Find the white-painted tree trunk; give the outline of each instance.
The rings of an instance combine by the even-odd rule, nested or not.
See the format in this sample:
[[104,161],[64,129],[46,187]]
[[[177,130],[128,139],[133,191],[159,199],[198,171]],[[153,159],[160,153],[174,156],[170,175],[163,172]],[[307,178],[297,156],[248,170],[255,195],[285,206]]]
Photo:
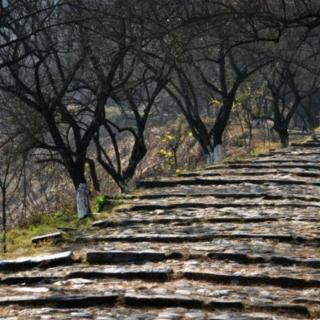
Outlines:
[[213,152],[209,152],[209,154],[207,154],[206,159],[207,165],[212,165],[214,162],[214,154]]
[[87,186],[85,183],[81,183],[78,187],[76,195],[77,210],[78,218],[81,219],[86,217],[90,215],[91,213],[90,205],[89,200],[89,191]]
[[219,145],[215,146],[213,153],[214,163],[218,163],[223,161],[225,156],[224,153],[223,147],[220,143]]

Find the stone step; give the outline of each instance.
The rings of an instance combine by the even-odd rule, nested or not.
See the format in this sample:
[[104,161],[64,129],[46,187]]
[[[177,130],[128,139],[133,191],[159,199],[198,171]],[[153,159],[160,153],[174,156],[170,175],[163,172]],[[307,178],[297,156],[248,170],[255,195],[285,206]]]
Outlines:
[[320,245],[320,237],[308,237],[289,234],[278,234],[248,233],[240,232],[238,233],[218,233],[186,234],[144,234],[122,235],[94,236],[80,236],[75,239],[76,242],[83,243],[112,242],[126,242],[130,243],[141,242],[178,243],[211,241],[217,239],[249,239],[274,240],[280,242],[296,243],[306,245]]
[[137,294],[133,294],[126,294],[124,297],[124,303],[132,307],[142,307],[147,306],[155,308],[174,307],[179,307],[195,309],[217,310],[222,309],[256,311],[266,311],[274,313],[299,315],[308,318],[311,316],[307,307],[303,305],[297,304],[253,304],[245,303],[240,300],[223,300],[211,299],[206,301],[198,298],[192,298],[187,296],[175,295],[147,295]]
[[138,187],[143,188],[159,188],[172,187],[180,185],[182,186],[187,185],[210,185],[208,186],[221,185],[235,184],[248,183],[260,185],[265,184],[291,185],[300,185],[298,186],[309,185],[320,186],[320,182],[300,179],[301,180],[284,178],[282,179],[251,179],[253,178],[246,179],[232,178],[221,179],[223,178],[215,179],[194,178],[190,179],[177,179],[171,178],[173,179],[153,180],[143,180],[138,182]]
[[[261,257],[265,263],[270,263],[272,257],[280,257],[293,259],[303,262],[307,262],[306,266],[317,268],[317,264],[320,259],[320,251],[317,245],[311,246],[304,246],[300,244],[280,242],[276,240],[242,239],[218,239],[218,241],[211,241],[198,243],[190,242],[184,242],[182,246],[181,243],[154,243],[143,242],[129,243],[125,244],[126,250],[139,250],[143,251],[147,248],[151,248],[156,251],[163,252],[171,259],[185,260],[190,259],[198,259],[202,261],[210,261],[207,254],[214,253],[221,254],[221,258],[217,257],[217,260],[224,258],[224,254],[229,255],[230,261],[235,261],[239,263],[249,264],[255,256]],[[111,242],[106,244],[98,244],[97,249],[106,251],[113,250],[122,250],[124,245],[122,242]],[[289,263],[273,259],[272,263],[285,266],[292,264]],[[239,257],[233,256],[239,254]],[[315,262],[313,265],[313,259]]]
[[54,254],[37,256],[29,257],[22,257],[17,259],[7,260],[0,260],[0,271],[5,271],[7,272],[19,270],[23,270],[38,267],[42,268],[46,268],[55,266],[60,265],[66,265],[74,263],[73,254],[70,250],[66,252],[58,253]]
[[315,156],[319,156],[320,158],[320,150],[318,151],[312,149],[309,151],[304,150],[306,149],[288,149],[290,150],[275,151],[271,151],[269,155],[267,154],[263,154],[263,156],[270,156],[268,155],[274,156],[272,155],[279,156],[287,156],[296,157]]
[[[199,209],[220,208],[244,208],[257,207],[259,204],[250,201],[239,203],[241,202],[218,202],[214,203],[188,202],[183,202],[167,204],[146,204],[139,204],[126,207],[121,207],[116,209],[116,211],[121,212],[149,211],[160,210],[168,211],[169,210],[189,208]],[[288,202],[263,202],[261,200],[261,207],[290,208],[308,208],[313,207],[317,208],[320,207],[320,202],[307,202],[303,203],[293,202],[294,203]]]
[[[98,295],[52,296],[45,297],[39,296],[13,296],[0,298],[0,306],[10,306],[17,305],[21,307],[48,307],[61,309],[68,308],[77,308],[82,309],[91,307],[116,306],[121,306],[132,308],[157,308],[180,308],[196,310],[198,309],[210,311],[211,310],[224,310],[226,309],[244,311],[248,312],[253,311],[264,311],[271,312],[275,314],[282,314],[298,316],[311,317],[307,307],[301,304],[280,304],[252,304],[237,300],[209,299],[207,300],[199,298],[174,294],[159,295],[151,294],[142,294],[138,292],[136,293],[127,293],[123,295],[111,294]],[[168,317],[170,313],[164,318],[164,311],[161,318],[156,319],[176,319]],[[84,313],[77,313],[80,317]]]
[[292,147],[305,148],[320,148],[320,143],[318,142],[309,142],[305,143],[292,143],[291,145]]
[[301,289],[316,288],[320,288],[320,280],[314,279],[295,278],[288,276],[278,276],[246,275],[237,275],[233,274],[209,272],[200,271],[196,271],[184,270],[183,275],[186,279],[190,280],[203,281],[208,281],[217,284],[226,284],[240,286],[272,286],[291,289]]
[[[252,222],[241,223],[240,220],[236,223],[228,222],[216,222],[212,223],[206,219],[205,215],[201,222],[185,224],[181,223],[169,223],[165,225],[167,235],[190,235],[194,234],[209,235],[231,235],[229,236],[244,234],[274,234],[279,235],[290,234],[291,237],[319,238],[320,234],[320,223],[315,221],[303,220],[303,216],[299,219],[287,219],[285,216],[287,211],[283,211],[281,217],[278,216],[276,221],[256,222],[250,223]],[[120,228],[111,228],[107,231],[103,232],[97,230],[95,235],[104,236],[105,234],[112,235],[131,236],[145,234],[146,227],[142,224],[137,224],[129,228],[124,227]],[[150,234],[157,235],[162,235],[164,226],[160,224],[152,224],[149,226]],[[214,210],[211,214],[209,210],[208,215],[208,220],[214,215]],[[275,218],[277,215],[275,212]]]
[[104,228],[113,227],[127,226],[139,224],[164,224],[173,223],[183,225],[188,225],[192,223],[210,222],[211,223],[252,223],[271,222],[278,221],[278,219],[273,217],[248,217],[226,216],[224,217],[216,217],[218,218],[206,217],[193,218],[183,217],[180,218],[176,217],[168,217],[148,219],[140,219],[136,218],[120,220],[100,220],[93,223],[92,227]]
[[269,164],[267,163],[276,164],[280,164],[284,163],[289,164],[287,163],[298,164],[313,164],[318,165],[320,161],[302,158],[296,159],[288,158],[284,158],[268,157],[268,159],[257,159],[251,160],[253,159],[247,160],[235,160],[227,162],[224,163],[229,164]]
[[[303,186],[297,185],[282,185],[268,184],[262,185],[247,183],[243,183],[241,184],[233,184],[213,186],[196,185],[176,186],[161,188],[153,188],[149,190],[141,189],[135,198],[130,199],[125,203],[134,202],[138,202],[134,200],[139,200],[140,195],[145,194],[147,199],[140,199],[143,200],[152,200],[152,196],[154,194],[186,194],[187,200],[189,201],[193,199],[193,195],[196,200],[198,194],[203,195],[199,198],[214,196],[214,194],[218,194],[217,200],[221,202],[223,200],[230,200],[233,194],[235,195],[235,199],[244,199],[246,194],[253,194],[247,198],[250,200],[259,198],[260,194],[262,199],[265,194],[270,196],[262,200],[282,200],[286,198],[289,200],[293,200],[296,195],[301,198],[295,200],[310,201],[310,200],[318,202],[318,196],[320,193],[320,186],[307,185]],[[232,195],[228,199],[228,194]],[[154,200],[159,200],[157,196]],[[256,209],[260,209],[258,205]],[[186,199],[179,199],[183,201]],[[147,198],[151,195],[150,199]]]
[[72,279],[123,279],[132,281],[136,280],[140,280],[158,282],[164,282],[169,280],[173,274],[173,270],[168,267],[154,267],[134,268],[126,266],[128,267],[113,267],[87,270],[75,267],[75,271],[68,272],[64,275],[59,275],[58,270],[51,274],[45,274],[34,276],[36,275],[30,274],[5,277],[0,279],[0,285],[26,285],[45,284],[49,284],[61,281],[66,281]]
[[25,307],[35,306],[42,307],[67,308],[87,308],[92,306],[103,305],[115,305],[118,299],[118,295],[114,294],[107,294],[102,295],[88,295],[66,296],[14,296],[0,297],[0,306],[8,306],[17,305]]
[[51,242],[55,242],[55,243],[59,242],[63,240],[63,233],[59,231],[58,232],[46,234],[38,236],[32,238],[32,243],[34,244],[38,244],[44,242],[50,241]]
[[267,200],[282,200],[289,199],[307,201],[319,201],[320,197],[316,196],[303,195],[295,194],[271,194],[260,192],[251,192],[253,193],[245,192],[224,192],[226,193],[220,192],[212,192],[208,191],[207,193],[198,193],[196,192],[192,194],[188,193],[157,193],[138,195],[136,196],[134,195],[129,199],[134,200],[150,200],[166,198],[197,198],[212,197],[222,199],[234,198],[237,199],[247,198],[250,199],[259,198]]
[[[179,319],[192,320],[204,320],[208,319],[213,320],[275,320],[275,316],[260,312],[241,311],[237,310],[233,311],[214,310],[210,311],[196,309],[176,308],[152,309],[147,310],[145,309],[140,310],[136,308],[122,307],[113,308],[101,306],[97,306],[99,307],[82,310],[74,309],[63,309],[43,308],[37,309],[33,308],[12,310],[10,307],[10,317],[3,311],[3,320],[15,320],[28,318],[31,319],[48,319],[52,320],[55,319],[71,320],[80,319],[115,320],[113,319],[128,320],[175,320]],[[293,319],[292,313],[289,318],[283,315],[277,315],[276,320],[291,320]],[[301,317],[297,315],[294,319],[301,319]],[[0,310],[0,317],[2,314]]]
[[168,258],[165,253],[152,250],[138,251],[128,251],[112,250],[107,251],[91,251],[87,252],[86,258],[88,263],[93,264],[113,264],[134,263],[136,264],[148,262],[157,262],[166,260]]
[[84,279],[105,279],[112,278],[130,280],[139,280],[157,282],[162,282],[169,281],[172,275],[173,271],[172,269],[167,267],[155,268],[142,268],[114,267],[109,269],[103,268],[103,271],[80,271],[71,273],[64,278],[67,279],[75,279],[79,278]]
[[294,169],[315,170],[320,170],[320,165],[314,164],[313,165],[309,164],[289,164],[291,163],[283,164],[268,164],[248,163],[246,164],[235,164],[217,165],[208,167],[203,170],[209,171],[214,170],[218,170],[225,169],[223,170],[232,169],[275,169],[273,168],[282,169]]
[[[214,172],[210,172],[204,173],[206,172],[196,175],[196,174],[191,177],[217,177],[240,176],[244,176],[242,177],[249,176],[247,177],[254,176],[267,176],[271,175],[276,176],[280,176],[280,177],[284,175],[286,176],[290,174],[294,176],[306,178],[316,178],[320,177],[320,172],[308,172],[304,171],[276,170],[262,169],[260,170],[264,170],[264,172],[257,169],[254,171],[248,169],[244,171],[239,171],[239,168],[237,171],[233,170],[226,170],[222,169],[222,171],[215,170]],[[183,175],[180,176],[183,177]]]
[[231,252],[211,252],[208,247],[208,253],[186,253],[184,248],[183,252],[176,251],[174,252],[158,252],[154,250],[130,251],[111,250],[99,251],[92,251],[87,253],[87,262],[91,264],[141,264],[151,262],[158,262],[173,259],[195,259],[206,260],[207,258],[215,260],[219,260],[234,261],[241,264],[270,264],[286,266],[298,265],[316,269],[320,268],[320,259],[312,258],[305,259],[294,256],[274,255],[262,255],[258,252],[255,254],[250,254]]
[[230,252],[211,252],[207,254],[207,257],[211,259],[218,260],[234,261],[238,263],[245,264],[254,264],[271,263],[275,265],[290,266],[294,265],[298,265],[307,267],[312,268],[320,268],[320,259],[311,259],[313,258],[305,259],[300,259],[296,257],[286,256],[271,256],[259,255],[259,252],[255,255],[246,254],[242,253]]

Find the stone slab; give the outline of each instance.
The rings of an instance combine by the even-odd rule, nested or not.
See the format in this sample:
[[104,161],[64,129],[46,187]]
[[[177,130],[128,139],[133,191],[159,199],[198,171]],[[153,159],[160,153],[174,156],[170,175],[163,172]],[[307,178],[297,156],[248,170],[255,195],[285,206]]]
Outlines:
[[54,254],[37,256],[29,257],[22,257],[17,259],[9,260],[0,260],[0,271],[4,271],[8,272],[13,271],[33,268],[36,267],[42,267],[42,268],[55,266],[60,265],[64,265],[73,263],[73,254],[70,250],[66,252],[58,253]]

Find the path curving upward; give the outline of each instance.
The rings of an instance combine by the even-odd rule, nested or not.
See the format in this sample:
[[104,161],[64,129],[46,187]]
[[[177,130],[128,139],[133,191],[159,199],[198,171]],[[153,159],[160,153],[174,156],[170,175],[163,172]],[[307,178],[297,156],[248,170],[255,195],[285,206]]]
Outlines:
[[143,320],[208,319],[225,320],[320,319],[320,143],[313,141],[301,144],[250,160],[234,161],[169,178],[141,181],[139,190],[127,198],[124,204],[116,208],[115,219],[96,221],[86,234],[76,234],[73,239],[75,251],[24,260],[0,261],[0,319],[94,319],[101,320],[120,319]]

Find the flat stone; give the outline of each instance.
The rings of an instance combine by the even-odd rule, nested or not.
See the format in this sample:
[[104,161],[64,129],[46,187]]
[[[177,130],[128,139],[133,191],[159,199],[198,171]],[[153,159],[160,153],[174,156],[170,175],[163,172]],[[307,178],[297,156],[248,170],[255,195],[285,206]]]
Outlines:
[[226,260],[235,261],[239,263],[246,264],[253,264],[268,263],[272,262],[273,264],[286,266],[295,265],[300,265],[309,267],[314,268],[320,268],[320,259],[299,259],[295,257],[279,256],[270,256],[252,255],[239,253],[227,252],[211,252],[207,254],[208,258],[220,260]]
[[129,306],[134,307],[148,306],[149,307],[174,307],[195,308],[202,308],[204,304],[204,301],[198,299],[185,296],[175,295],[155,295],[133,294],[125,294],[124,299],[124,303]]
[[304,319],[312,317],[311,316],[311,315],[308,308],[304,305],[296,304],[284,304],[278,303],[280,304],[258,304],[246,307],[250,310],[250,308],[254,310],[268,312],[274,312],[282,314],[291,314],[295,316],[304,316]]
[[41,268],[51,267],[59,265],[64,265],[73,263],[73,254],[70,250],[66,252],[58,253],[49,255],[45,255],[30,257],[22,257],[17,259],[11,260],[0,260],[0,271],[13,271],[33,268],[36,267],[43,267]]
[[56,308],[85,308],[93,306],[102,305],[114,305],[117,301],[119,295],[113,294],[104,294],[106,295],[70,296],[14,296],[0,297],[0,305],[3,306],[17,305],[21,306],[38,307],[43,307],[48,306]]
[[169,280],[173,272],[171,268],[162,267],[164,268],[144,268],[140,269],[138,268],[134,269],[130,268],[122,268],[116,267],[109,269],[105,269],[101,271],[78,271],[70,273],[64,278],[69,279],[77,278],[90,279],[116,278],[122,279],[133,280],[141,279],[142,280],[153,281],[158,281],[163,282]]
[[294,147],[312,148],[318,148],[320,147],[320,143],[314,142],[308,142],[306,143],[292,143],[291,146]]
[[311,288],[320,288],[320,280],[297,278],[282,276],[261,276],[263,275],[251,276],[237,275],[217,273],[206,272],[188,271],[184,271],[183,274],[186,279],[207,281],[215,283],[228,284],[236,285],[241,286],[257,286],[266,285],[279,287],[296,289],[298,288],[302,289]]
[[63,240],[63,233],[61,232],[54,232],[56,233],[52,233],[46,234],[32,238],[32,240],[31,240],[33,244],[37,244],[43,242],[43,241],[47,241],[58,242]]
[[148,250],[144,251],[125,251],[113,250],[111,251],[89,251],[87,254],[87,261],[91,264],[107,264],[128,263],[137,264],[145,262],[155,262],[162,261],[166,259],[165,253]]
[[211,300],[207,302],[207,306],[211,309],[244,309],[244,305],[243,305],[242,301],[234,300]]
[[33,285],[41,283],[44,284],[52,283],[61,280],[61,278],[60,277],[50,276],[17,276],[15,277],[7,277],[0,279],[0,284],[3,285]]
[[78,318],[91,318],[93,317],[93,313],[91,312],[72,312],[69,314],[73,317]]
[[184,318],[187,320],[205,320],[206,318],[206,316],[204,312],[200,311],[190,311],[192,312],[188,312],[184,314]]

